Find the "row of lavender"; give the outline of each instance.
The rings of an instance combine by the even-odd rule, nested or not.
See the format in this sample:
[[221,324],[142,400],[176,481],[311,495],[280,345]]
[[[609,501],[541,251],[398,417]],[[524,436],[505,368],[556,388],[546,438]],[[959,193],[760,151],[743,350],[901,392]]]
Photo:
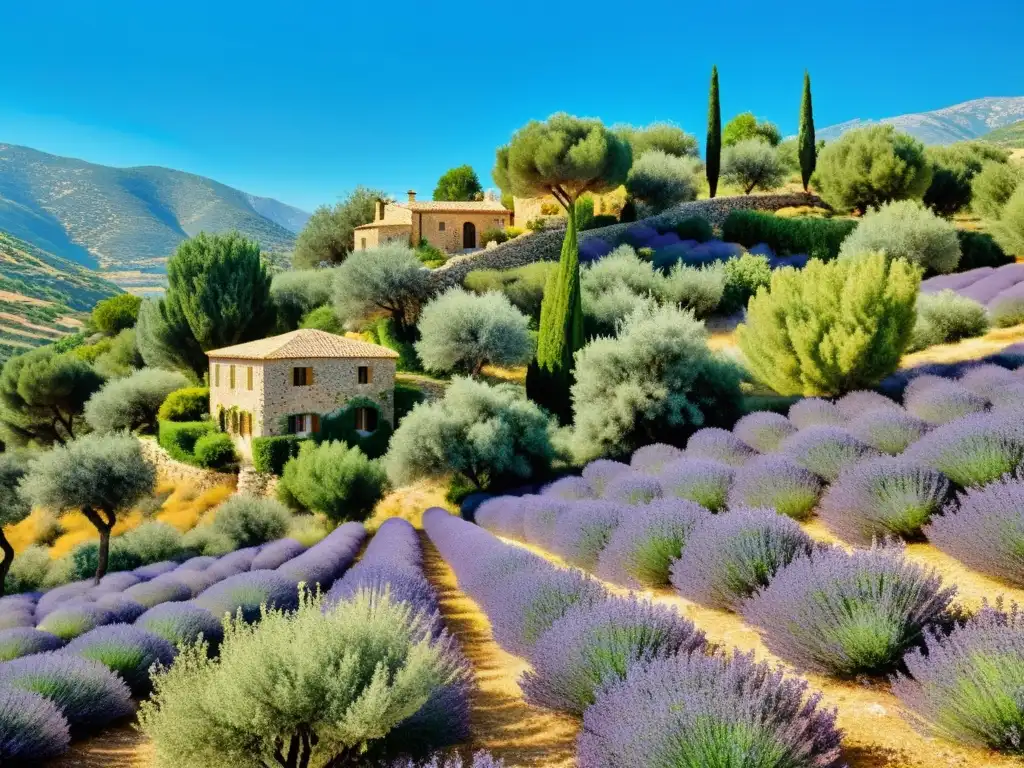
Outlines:
[[920,288],[923,293],[935,293],[946,290],[952,291],[984,305],[993,319],[1001,325],[1012,325],[1024,318],[1024,264],[1012,263],[997,268],[989,267],[982,267],[962,273],[936,276],[923,281]]
[[531,667],[520,682],[528,702],[583,717],[583,726],[578,743],[577,764],[582,768],[634,765],[718,765],[733,761],[740,734],[759,751],[776,756],[773,764],[822,768],[840,765],[840,734],[835,725],[835,713],[821,710],[817,695],[809,695],[806,682],[791,678],[749,656],[713,651],[695,625],[672,611],[637,599],[611,596],[599,583],[578,572],[556,568],[542,558],[502,542],[487,531],[434,508],[424,515],[425,531],[454,570],[461,588],[479,603],[491,621],[494,637],[505,649],[529,659]]
[[262,605],[287,609],[297,606],[299,582],[328,588],[351,565],[366,535],[361,523],[344,524],[309,549],[290,539],[231,553],[220,558],[202,557],[180,563],[163,563],[105,577],[99,584],[75,583],[38,595],[17,595],[0,599],[0,616],[16,624],[0,633],[0,762],[36,761],[62,753],[71,739],[133,714],[135,708],[132,698],[149,694],[151,665],[172,663],[179,646],[204,638],[214,653],[223,633],[221,617],[231,613],[249,621],[257,619]]

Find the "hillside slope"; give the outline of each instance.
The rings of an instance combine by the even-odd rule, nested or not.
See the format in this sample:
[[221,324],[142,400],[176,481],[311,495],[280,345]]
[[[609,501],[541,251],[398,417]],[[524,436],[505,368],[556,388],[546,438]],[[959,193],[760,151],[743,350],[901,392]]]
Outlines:
[[946,144],[978,138],[992,131],[1024,119],[1024,97],[988,97],[969,101],[932,111],[908,114],[876,120],[860,118],[815,130],[818,139],[833,140],[849,130],[878,123],[894,125],[899,131],[911,134],[926,144]]
[[202,231],[222,232],[236,229],[259,242],[264,251],[290,251],[307,214],[275,200],[255,197],[207,178],[160,167],[113,168],[49,154],[11,144],[0,144],[0,229],[57,256],[97,270],[124,287],[143,288],[161,284],[166,260],[181,241]]
[[0,232],[0,363],[17,352],[54,341],[79,329],[87,314],[98,301],[121,292],[118,288],[87,268],[49,253],[4,232]]
[[1024,118],[1014,123],[996,129],[980,137],[982,140],[1002,146],[1009,149],[1020,149],[1024,148]]

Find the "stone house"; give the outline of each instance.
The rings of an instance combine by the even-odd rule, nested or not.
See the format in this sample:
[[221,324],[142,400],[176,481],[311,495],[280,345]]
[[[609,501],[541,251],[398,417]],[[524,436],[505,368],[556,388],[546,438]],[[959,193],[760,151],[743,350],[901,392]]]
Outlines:
[[389,242],[399,242],[416,246],[422,240],[448,253],[453,253],[485,247],[480,236],[489,229],[502,229],[512,224],[513,214],[494,198],[465,202],[416,202],[416,192],[409,190],[407,203],[400,203],[377,200],[374,222],[354,228],[355,250],[371,249]]
[[[251,441],[253,437],[289,434],[306,435],[318,431],[321,416],[340,410],[353,398],[368,398],[379,406],[379,417],[394,425],[394,381],[398,354],[386,347],[314,329],[301,329],[289,333],[214,350],[208,351],[211,414],[232,437],[242,455],[251,455]],[[369,434],[377,428],[378,411],[366,406],[356,410],[356,428]]]

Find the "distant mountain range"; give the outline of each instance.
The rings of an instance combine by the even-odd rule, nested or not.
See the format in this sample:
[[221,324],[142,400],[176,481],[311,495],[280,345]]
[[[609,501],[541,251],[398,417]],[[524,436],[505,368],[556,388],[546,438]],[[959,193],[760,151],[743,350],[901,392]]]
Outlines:
[[859,118],[816,130],[816,139],[832,140],[852,129],[880,123],[894,125],[897,130],[911,134],[926,144],[946,144],[985,137],[992,132],[1017,122],[1024,120],[1024,97],[985,97],[928,112],[909,114],[875,120]]
[[207,178],[175,170],[152,166],[116,168],[48,154],[26,147],[0,143],[0,230],[55,256],[98,271],[104,277],[127,289],[158,288],[163,283],[167,259],[181,241],[200,232],[238,231],[258,241],[265,252],[291,252],[297,234],[309,218],[308,213],[269,198],[256,197]]

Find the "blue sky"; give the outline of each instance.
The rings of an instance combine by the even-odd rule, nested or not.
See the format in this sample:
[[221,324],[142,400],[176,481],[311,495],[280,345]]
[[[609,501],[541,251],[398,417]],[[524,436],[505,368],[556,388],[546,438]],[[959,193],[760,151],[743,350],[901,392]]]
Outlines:
[[975,0],[968,4],[946,0],[815,4],[747,2],[689,3],[668,0],[521,3],[393,0],[387,3],[184,0],[169,3],[117,0],[12,1],[4,10],[3,62],[0,66],[0,140],[111,165],[162,165],[186,170],[311,210],[362,183],[399,195],[412,186],[428,198],[439,175],[451,166],[470,162],[488,187],[494,150],[523,122],[561,110],[615,122],[674,121],[703,140],[708,78],[713,63],[721,72],[723,118],[748,110],[778,123],[785,133],[795,132],[803,68],[812,71],[817,125],[933,109],[976,97],[1024,95],[1020,39],[1024,16],[1020,0]]

